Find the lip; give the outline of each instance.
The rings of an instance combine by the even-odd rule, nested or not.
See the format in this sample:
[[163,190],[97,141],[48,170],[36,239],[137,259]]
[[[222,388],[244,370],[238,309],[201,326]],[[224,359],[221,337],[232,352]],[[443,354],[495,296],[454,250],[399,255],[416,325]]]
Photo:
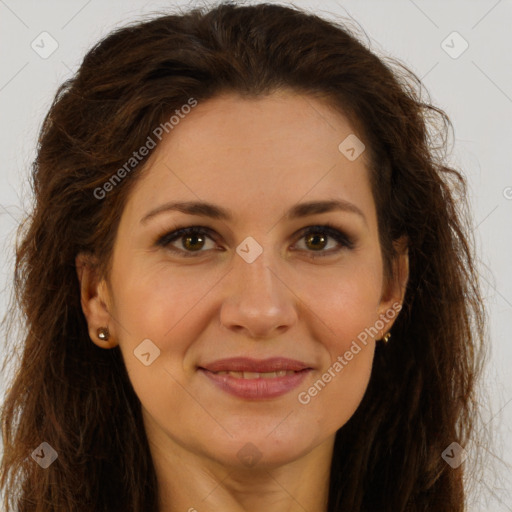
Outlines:
[[[300,385],[313,368],[300,361],[281,357],[277,357],[261,360],[242,357],[220,360],[198,367],[199,371],[222,390],[232,395],[246,399],[265,399],[274,398],[285,394]],[[286,371],[294,373],[281,376],[269,377],[245,378],[224,373],[220,374],[216,372],[240,372],[269,373]]]
[[307,364],[297,360],[281,357],[277,357],[260,360],[243,357],[237,357],[218,360],[198,367],[213,372],[226,371],[266,373],[280,371],[295,371],[297,372],[312,368]]
[[301,370],[289,375],[266,378],[253,378],[247,379],[234,376],[227,374],[218,374],[204,368],[197,369],[222,390],[237,397],[247,399],[268,399],[282,396],[300,385],[313,369],[309,368]]

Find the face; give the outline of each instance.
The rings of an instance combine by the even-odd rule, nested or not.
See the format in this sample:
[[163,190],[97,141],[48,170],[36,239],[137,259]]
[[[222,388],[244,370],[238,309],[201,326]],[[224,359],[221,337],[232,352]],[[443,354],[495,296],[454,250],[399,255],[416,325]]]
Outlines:
[[[95,343],[106,345],[95,337],[96,328],[108,324],[114,345],[119,344],[133,387],[141,402],[149,439],[172,448],[177,446],[200,457],[232,466],[247,464],[247,455],[269,466],[295,460],[332,439],[336,431],[346,423],[360,403],[370,378],[375,342],[391,328],[404,287],[384,279],[376,213],[364,152],[357,158],[340,143],[355,132],[346,119],[318,100],[287,91],[256,99],[243,99],[233,95],[220,96],[195,107],[154,151],[141,179],[135,184],[125,206],[116,237],[109,283],[102,282],[83,305]],[[172,203],[207,203],[215,207],[173,208]]]

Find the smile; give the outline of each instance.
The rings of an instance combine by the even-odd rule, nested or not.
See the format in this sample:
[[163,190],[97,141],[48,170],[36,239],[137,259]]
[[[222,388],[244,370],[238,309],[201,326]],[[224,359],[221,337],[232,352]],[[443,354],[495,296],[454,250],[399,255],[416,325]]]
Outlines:
[[297,373],[292,370],[280,370],[282,371],[266,372],[248,372],[230,371],[226,371],[212,372],[218,375],[229,375],[233,377],[247,379],[266,379],[278,377],[283,377],[287,375],[291,375]]
[[247,400],[257,400],[277,398],[286,394],[299,386],[313,369],[309,368],[297,371],[289,370],[282,370],[271,372],[256,372],[224,371],[213,372],[203,368],[197,370],[206,377],[210,383],[223,392],[233,396]]

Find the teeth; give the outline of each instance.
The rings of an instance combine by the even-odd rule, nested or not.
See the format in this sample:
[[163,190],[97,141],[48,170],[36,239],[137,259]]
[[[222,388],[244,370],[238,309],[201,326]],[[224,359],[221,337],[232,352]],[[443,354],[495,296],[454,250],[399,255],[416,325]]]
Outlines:
[[[261,378],[261,374],[260,374],[256,372],[243,372],[243,378],[246,379],[256,379]],[[266,374],[264,375],[268,375],[270,374]]]
[[293,374],[297,372],[290,370],[289,371],[283,370],[272,372],[262,372],[264,373],[256,372],[249,372],[227,371],[223,371],[215,372],[219,375],[229,375],[236,378],[251,379],[268,378],[272,378],[281,377]]

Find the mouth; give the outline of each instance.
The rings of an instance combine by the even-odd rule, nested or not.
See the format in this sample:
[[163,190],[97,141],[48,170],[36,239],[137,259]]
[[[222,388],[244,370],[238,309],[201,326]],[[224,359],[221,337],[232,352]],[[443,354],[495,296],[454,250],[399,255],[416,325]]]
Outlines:
[[283,357],[274,357],[261,360],[244,357],[221,359],[198,367],[214,373],[227,372],[225,373],[257,374],[265,378],[268,373],[270,377],[275,377],[274,373],[283,372],[297,372],[306,369],[311,369],[311,366],[301,361]]
[[251,372],[229,371],[225,371],[211,372],[217,375],[228,375],[232,377],[246,379],[269,379],[279,377],[283,377],[287,375],[292,375],[298,372],[291,370],[279,370],[281,371],[267,372]]
[[264,360],[253,360],[245,358],[234,358],[217,361],[204,366],[199,366],[198,370],[212,383],[219,389],[231,395],[246,399],[266,399],[278,397],[287,393],[298,386],[313,369],[304,363],[294,360],[283,358],[275,358]]

